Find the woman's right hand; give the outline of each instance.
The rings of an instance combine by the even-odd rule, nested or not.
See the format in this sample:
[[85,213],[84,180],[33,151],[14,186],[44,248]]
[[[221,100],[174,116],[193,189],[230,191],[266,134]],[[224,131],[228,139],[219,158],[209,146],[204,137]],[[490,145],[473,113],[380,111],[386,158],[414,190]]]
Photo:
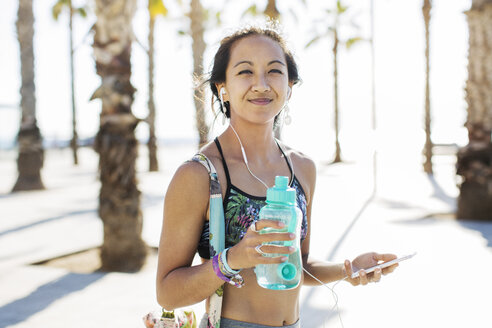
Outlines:
[[[278,241],[293,241],[296,237],[294,233],[283,232],[261,233],[259,231],[265,228],[271,228],[279,230],[285,228],[285,224],[279,221],[263,219],[262,220],[254,221],[247,230],[241,241],[237,244],[229,249],[227,253],[227,261],[230,267],[235,270],[250,268],[260,264],[277,264],[287,261],[287,256],[295,251],[295,247],[291,246],[271,245],[263,245],[263,243],[268,243]],[[283,254],[283,255],[272,257],[262,255],[262,253],[269,254]]]

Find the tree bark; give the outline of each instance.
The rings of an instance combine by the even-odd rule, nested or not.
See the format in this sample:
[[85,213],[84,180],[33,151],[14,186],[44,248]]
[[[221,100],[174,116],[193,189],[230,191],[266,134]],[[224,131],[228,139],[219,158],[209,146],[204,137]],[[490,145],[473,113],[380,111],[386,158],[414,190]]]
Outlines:
[[337,59],[338,53],[338,46],[339,42],[337,30],[335,28],[334,33],[334,44],[332,49],[334,61],[334,116],[335,138],[335,157],[332,163],[342,162],[341,153],[341,149],[339,141],[339,114],[338,79],[338,63]]
[[73,9],[72,2],[73,1],[69,0],[69,29],[70,59],[70,69],[71,91],[72,115],[72,138],[70,144],[72,150],[74,165],[78,165],[78,139],[76,119],[76,111],[75,90],[74,81],[75,77],[74,72],[74,57],[73,34]]
[[17,164],[19,176],[12,191],[33,190],[45,189],[41,177],[41,170],[44,160],[44,152],[41,134],[36,122],[36,104],[34,74],[34,55],[33,48],[34,26],[34,19],[32,7],[32,0],[19,0],[18,17],[16,25],[20,50],[21,62],[21,86],[20,90],[21,96],[21,122],[18,134],[18,155]]
[[[191,26],[190,27],[192,39],[193,65],[193,77],[198,80],[203,74],[203,57],[206,47],[204,39],[204,9],[201,4],[200,0],[191,0],[190,22]],[[204,94],[201,88],[195,88],[194,93],[194,103],[196,111],[196,125],[199,137],[199,147],[208,142],[209,126],[207,125],[204,107]]]
[[267,5],[265,9],[264,14],[268,17],[273,20],[278,20],[280,16],[280,13],[277,8],[276,4],[276,0],[268,0]]
[[473,0],[471,8],[467,13],[469,32],[468,79],[466,83],[467,117],[466,126],[468,130],[469,144],[458,151],[457,166],[457,174],[461,176],[460,193],[458,198],[457,217],[461,219],[482,220],[492,221],[492,145],[491,141],[492,121],[492,52],[492,35],[491,31],[492,21],[492,0]]
[[430,45],[429,28],[431,16],[432,0],[424,0],[424,4],[422,8],[423,18],[424,16],[425,32],[425,53],[426,73],[425,77],[426,81],[425,92],[425,129],[426,139],[424,148],[423,152],[425,157],[425,160],[423,166],[425,172],[431,174],[433,173],[432,160],[433,151],[432,153],[433,144],[431,140],[431,117],[430,94]]
[[99,197],[99,214],[103,222],[104,230],[104,240],[101,250],[102,269],[108,271],[118,271],[131,272],[139,270],[145,262],[147,250],[145,243],[141,237],[143,219],[140,207],[140,192],[137,186],[136,172],[137,144],[135,129],[139,121],[131,112],[131,107],[135,90],[130,81],[131,73],[131,47],[133,38],[132,19],[136,4],[136,0],[96,0],[95,12],[97,16],[93,46],[97,74],[101,77],[102,83],[91,98],[100,98],[102,102],[102,110],[100,116],[100,127],[94,146],[100,157],[99,166],[101,185]]
[[150,15],[149,24],[149,36],[148,34],[149,51],[148,55],[149,59],[149,84],[148,88],[149,90],[148,109],[149,111],[147,121],[149,128],[148,150],[149,160],[149,171],[151,172],[159,170],[157,155],[157,141],[155,131],[155,120],[156,112],[154,98],[154,42],[155,18]]

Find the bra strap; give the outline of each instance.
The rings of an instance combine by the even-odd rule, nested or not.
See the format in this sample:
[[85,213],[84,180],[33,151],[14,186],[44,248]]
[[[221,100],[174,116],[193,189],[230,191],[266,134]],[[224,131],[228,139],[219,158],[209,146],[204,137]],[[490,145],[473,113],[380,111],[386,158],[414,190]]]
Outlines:
[[227,188],[228,190],[231,185],[231,181],[229,172],[222,149],[222,148],[219,141],[217,137],[214,140],[215,143],[221,156],[221,158],[225,173],[226,177],[227,184]]
[[276,143],[285,159],[291,174],[291,178],[289,182],[289,186],[291,186],[294,180],[294,172],[293,165],[290,158],[286,155],[284,150],[282,146],[278,140],[276,139],[275,138]]

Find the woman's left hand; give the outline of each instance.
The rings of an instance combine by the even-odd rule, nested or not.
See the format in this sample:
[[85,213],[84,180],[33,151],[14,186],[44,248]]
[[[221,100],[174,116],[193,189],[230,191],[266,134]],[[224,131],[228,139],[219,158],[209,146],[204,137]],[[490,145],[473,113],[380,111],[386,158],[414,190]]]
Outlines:
[[[398,264],[392,265],[383,269],[378,268],[373,272],[368,274],[367,275],[363,269],[366,269],[384,262],[390,261],[397,258],[397,256],[393,254],[380,254],[373,252],[360,255],[351,262],[349,260],[345,260],[344,267],[346,273],[348,277],[346,280],[355,286],[360,285],[358,284],[366,285],[370,282],[379,282],[381,278],[381,275],[385,275],[390,273],[394,271]],[[352,273],[358,271],[361,270],[358,278],[351,278]]]

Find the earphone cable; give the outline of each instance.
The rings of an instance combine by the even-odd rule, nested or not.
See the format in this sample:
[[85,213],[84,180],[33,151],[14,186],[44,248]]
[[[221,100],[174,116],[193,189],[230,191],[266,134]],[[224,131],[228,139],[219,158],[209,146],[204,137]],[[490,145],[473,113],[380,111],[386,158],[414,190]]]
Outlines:
[[249,167],[247,157],[242,143],[240,139],[238,134],[232,125],[231,123],[230,125],[231,129],[232,129],[236,136],[239,142],[242,153],[243,159],[245,163],[247,169],[252,176],[260,182],[267,188],[265,189],[269,189],[268,185],[254,174]]

